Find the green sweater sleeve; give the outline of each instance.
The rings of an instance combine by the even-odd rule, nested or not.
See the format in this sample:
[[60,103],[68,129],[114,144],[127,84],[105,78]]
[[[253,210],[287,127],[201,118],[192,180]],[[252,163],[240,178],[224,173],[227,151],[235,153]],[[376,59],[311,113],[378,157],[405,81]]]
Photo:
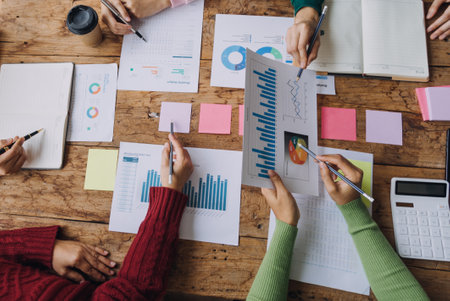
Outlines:
[[287,224],[276,219],[276,226],[267,252],[259,269],[246,300],[252,301],[273,300],[273,301],[280,300],[286,301],[288,288],[289,273],[293,248],[298,230],[297,227]]
[[300,9],[304,7],[311,7],[315,9],[319,14],[320,15],[323,2],[323,0],[291,0],[291,2],[295,10],[294,17]]
[[375,296],[379,300],[429,300],[425,292],[383,235],[377,224],[373,221],[361,199],[360,198],[339,207],[347,223],[349,232],[352,237],[363,266],[366,274]]

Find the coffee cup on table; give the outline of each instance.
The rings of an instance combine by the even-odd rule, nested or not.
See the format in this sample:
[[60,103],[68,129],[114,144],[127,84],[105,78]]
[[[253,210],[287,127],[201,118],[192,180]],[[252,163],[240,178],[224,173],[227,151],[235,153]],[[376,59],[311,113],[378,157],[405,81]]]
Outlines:
[[82,5],[79,5],[72,8],[67,15],[67,19],[66,23],[69,30],[80,37],[84,44],[91,46],[97,46],[102,40],[102,33],[100,27],[98,23],[98,16],[95,10],[91,7]]

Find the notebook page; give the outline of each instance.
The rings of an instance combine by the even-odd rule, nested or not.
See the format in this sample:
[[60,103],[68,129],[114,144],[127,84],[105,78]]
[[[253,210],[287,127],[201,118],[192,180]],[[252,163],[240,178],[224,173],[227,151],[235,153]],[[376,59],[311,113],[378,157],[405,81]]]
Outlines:
[[42,64],[5,64],[1,66],[0,79],[0,106],[2,109],[2,113],[18,114],[29,113],[44,115],[52,115],[56,113],[60,113],[67,114],[68,111],[72,79],[73,67],[73,63],[60,63]]
[[351,73],[360,74],[363,72],[362,41],[361,0],[326,0],[323,5],[328,5],[328,11],[321,26],[321,30],[324,34],[320,38],[320,45],[318,57],[310,66],[309,69],[317,71],[323,71],[337,73]]
[[403,77],[422,79],[427,79],[429,75],[428,67],[423,3],[419,0],[362,0],[363,39],[364,67],[364,73],[372,75]]
[[[56,169],[62,167],[67,115],[56,115],[51,118],[46,118],[39,115],[9,114],[0,114],[0,139],[4,139],[16,136],[23,136],[44,127],[44,131],[25,141],[23,145],[27,158],[23,168],[36,169]],[[26,122],[19,122],[22,120],[26,120]]]

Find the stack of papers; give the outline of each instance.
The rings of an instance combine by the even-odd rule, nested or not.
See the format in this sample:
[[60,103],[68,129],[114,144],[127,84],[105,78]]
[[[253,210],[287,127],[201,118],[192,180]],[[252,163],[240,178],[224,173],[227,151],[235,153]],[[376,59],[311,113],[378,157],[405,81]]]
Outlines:
[[416,88],[416,93],[422,115],[424,121],[432,120],[445,121],[450,121],[450,86],[439,86],[441,87]]

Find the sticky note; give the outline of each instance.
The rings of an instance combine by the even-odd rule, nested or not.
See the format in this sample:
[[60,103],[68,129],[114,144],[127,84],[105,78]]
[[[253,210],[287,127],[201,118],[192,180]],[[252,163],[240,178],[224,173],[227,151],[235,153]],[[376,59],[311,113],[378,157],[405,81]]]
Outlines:
[[243,136],[244,132],[244,113],[245,109],[244,105],[239,105],[239,135],[242,136]]
[[387,144],[402,145],[402,117],[401,113],[395,112],[380,111],[366,110],[366,141],[370,142]]
[[231,105],[217,104],[210,104],[202,103],[200,107],[199,133],[225,134],[231,134],[231,119],[232,107]]
[[115,182],[117,162],[118,156],[118,150],[90,149],[89,149],[85,180],[84,187],[85,190],[98,190],[113,191]]
[[160,118],[159,127],[159,131],[170,132],[170,123],[173,122],[174,124],[174,132],[183,133],[189,133],[190,131],[191,111],[192,107],[191,103],[166,102],[162,102],[161,105]]
[[317,94],[328,95],[336,95],[335,88],[335,80],[334,76],[328,75],[316,75],[316,80]]
[[429,120],[429,116],[427,99],[426,95],[425,88],[416,88],[415,91],[416,91],[416,95],[418,100],[419,106],[421,110],[423,120],[425,121]]
[[321,107],[321,137],[324,139],[332,139],[341,140],[356,141],[356,109],[351,109],[328,107]]
[[426,93],[428,101],[429,115],[429,119],[431,120],[446,121],[450,121],[450,87],[431,87],[426,89]]

